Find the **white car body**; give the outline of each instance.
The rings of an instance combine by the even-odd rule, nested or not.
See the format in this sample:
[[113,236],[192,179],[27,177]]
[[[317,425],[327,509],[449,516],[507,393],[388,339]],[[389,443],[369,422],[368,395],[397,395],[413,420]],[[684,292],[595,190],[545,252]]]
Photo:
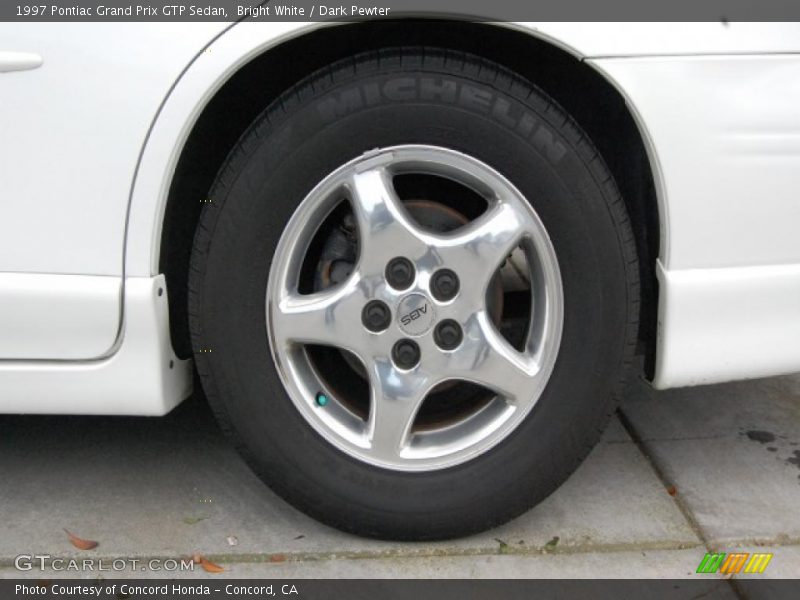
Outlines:
[[[159,269],[161,231],[171,182],[180,153],[200,113],[218,89],[236,72],[260,53],[319,28],[320,23],[244,23],[0,24],[0,412],[163,415],[191,392],[191,362],[177,357],[171,348],[166,283]],[[594,68],[623,95],[646,146],[658,199],[660,247],[656,266],[659,285],[654,387],[666,388],[782,374],[800,370],[800,121],[800,24],[710,23],[522,23],[495,25],[517,29],[565,50]]]

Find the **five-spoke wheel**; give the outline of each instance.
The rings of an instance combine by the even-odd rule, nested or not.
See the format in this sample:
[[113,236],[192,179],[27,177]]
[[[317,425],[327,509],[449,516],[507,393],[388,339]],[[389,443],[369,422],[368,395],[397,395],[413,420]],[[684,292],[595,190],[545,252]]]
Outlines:
[[[274,357],[290,396],[301,413],[324,438],[347,453],[372,464],[399,470],[428,470],[455,465],[487,450],[504,438],[534,406],[552,369],[561,334],[562,294],[557,259],[544,227],[524,197],[498,171],[470,156],[439,147],[406,145],[375,150],[339,168],[323,180],[303,201],[283,234],[276,252],[268,292],[267,321]],[[485,210],[473,220],[445,233],[431,231],[415,220],[394,189],[393,178],[411,172],[446,178],[477,192],[486,202]],[[344,198],[355,217],[358,257],[347,279],[323,290],[304,294],[299,291],[300,272],[319,224]],[[502,335],[492,318],[489,304],[496,273],[516,250],[525,254],[533,297],[526,339],[519,351]],[[370,390],[368,414],[363,419],[351,409],[346,390],[336,390],[318,373],[304,349],[307,344],[338,348],[356,357],[367,377]],[[456,381],[470,382],[489,390],[493,397],[453,422],[423,429],[415,427],[415,418],[429,394],[439,385]],[[314,400],[319,392],[331,400],[323,406]]]

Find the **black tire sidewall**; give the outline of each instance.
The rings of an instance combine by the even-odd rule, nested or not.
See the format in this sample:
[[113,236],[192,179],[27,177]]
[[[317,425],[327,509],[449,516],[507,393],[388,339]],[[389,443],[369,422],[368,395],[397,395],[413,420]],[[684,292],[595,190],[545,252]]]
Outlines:
[[[592,169],[575,127],[538,92],[526,97],[519,82],[490,83],[466,68],[411,66],[400,61],[327,79],[303,87],[274,111],[265,113],[245,137],[216,184],[202,221],[209,231],[195,277],[198,312],[193,321],[196,344],[213,351],[200,357],[211,381],[209,399],[221,413],[255,469],[275,490],[311,515],[338,527],[381,537],[446,537],[489,527],[517,515],[553,491],[589,452],[613,407],[614,386],[618,383],[629,331],[631,285],[619,222],[601,169]],[[377,468],[350,457],[323,440],[304,419],[285,392],[271,357],[266,328],[265,301],[270,262],[286,223],[308,192],[337,167],[371,149],[403,144],[426,144],[450,148],[473,156],[501,172],[526,196],[546,227],[558,256],[564,293],[564,324],[560,350],[550,381],[531,413],[505,440],[481,456],[457,467],[425,473],[406,473]],[[456,99],[419,97],[422,84],[429,80],[457,85]],[[409,92],[401,99],[381,94],[367,102],[368,92],[400,88]],[[520,133],[521,114],[536,120],[527,136]],[[498,103],[507,110],[501,119],[493,113]],[[363,99],[350,106],[340,100],[347,97]],[[332,115],[332,101],[341,108]]]

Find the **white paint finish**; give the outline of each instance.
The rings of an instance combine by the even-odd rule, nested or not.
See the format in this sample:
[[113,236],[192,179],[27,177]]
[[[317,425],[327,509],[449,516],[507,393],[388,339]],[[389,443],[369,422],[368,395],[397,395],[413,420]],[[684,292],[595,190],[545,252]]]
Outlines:
[[[299,23],[247,23],[237,25],[201,53],[203,46],[229,24],[52,24],[0,24],[0,39],[6,48],[23,48],[46,58],[41,69],[0,76],[0,190],[0,271],[121,276],[127,200],[132,197],[125,262],[132,288],[126,290],[126,332],[117,353],[102,361],[67,363],[12,362],[0,365],[0,411],[164,414],[186,391],[190,375],[184,362],[172,372],[164,371],[169,349],[165,304],[149,305],[140,294],[157,270],[161,222],[172,171],[189,131],[208,100],[236,69],[272,45],[322,25]],[[687,348],[713,343],[719,329],[738,331],[741,309],[717,310],[735,287],[757,306],[778,307],[798,321],[789,304],[767,294],[769,289],[797,292],[787,275],[772,276],[772,269],[739,269],[743,266],[800,263],[800,247],[790,236],[799,215],[796,197],[800,131],[798,55],[725,57],[600,59],[592,62],[624,93],[647,134],[656,171],[663,174],[662,216],[666,230],[662,257],[668,270],[662,273],[662,330],[657,383],[660,387],[776,373],[800,368],[789,349],[779,355],[778,346],[753,360],[725,353],[687,360]],[[800,52],[798,24],[691,24],[537,23],[533,32],[580,56],[622,56],[656,54]],[[763,317],[762,328],[747,326],[747,340],[758,346],[786,341],[774,322]],[[106,315],[120,300],[108,295],[97,312]],[[731,283],[722,275],[746,270],[745,282]],[[116,332],[116,324],[106,320],[102,334]],[[698,282],[686,269],[703,267]],[[711,316],[707,324],[696,320],[696,311]],[[162,100],[165,104],[146,139]],[[133,184],[140,151],[142,161]]]
[[[151,122],[171,86],[209,40],[231,24],[223,23],[118,23],[105,25],[32,23],[0,25],[0,38],[6,48],[23,48],[47,57],[43,68],[0,80],[0,136],[16,142],[0,146],[0,178],[4,212],[14,217],[0,222],[0,271],[13,271],[121,275],[121,244],[127,200],[138,157]],[[181,81],[158,120],[158,141],[151,139],[145,154],[148,166],[159,170],[137,178],[131,226],[128,265],[136,276],[154,275],[165,188],[190,126],[209,97],[235,69],[260,52],[287,38],[323,25],[305,23],[244,23],[233,27],[196,60]],[[783,52],[800,50],[800,30],[797,24],[733,23],[727,26],[717,23],[520,23],[510,25],[539,35],[582,56],[709,52]],[[654,91],[663,87],[650,76],[644,85]],[[55,244],[59,252],[45,252]]]
[[[662,258],[678,266],[724,266],[800,262],[791,232],[798,205],[791,197],[795,189],[795,139],[785,128],[799,117],[793,107],[800,104],[795,85],[796,56],[740,56],[726,58],[709,56],[690,58],[610,59],[591,61],[625,94],[645,136],[659,187],[662,223]],[[269,26],[274,34],[276,24],[240,24],[220,38],[187,71],[166,102],[145,149],[133,196],[126,261],[128,272],[143,276],[157,272],[161,222],[172,171],[192,124],[210,97],[237,68],[281,39],[295,36],[311,27],[293,23],[280,24],[279,40],[264,33]],[[660,339],[658,351],[671,358],[659,364],[659,384],[664,387],[697,382],[691,361],[671,364],[693,342],[688,328],[676,336]],[[703,367],[710,369],[710,380],[733,379],[797,370],[800,363],[780,359],[770,372],[768,363],[740,362],[730,370],[710,356]],[[600,53],[603,47],[582,45],[575,36],[559,45]],[[673,302],[672,282],[663,280],[662,312]],[[718,44],[703,51],[740,51],[758,46],[725,46]],[[754,185],[770,191],[767,196],[753,194]],[[663,322],[672,333],[672,319]],[[701,323],[694,326],[703,337]],[[766,89],[770,96],[760,99]],[[727,323],[733,329],[739,322]]]
[[90,23],[4,23],[0,25],[0,43],[4,49],[24,49],[44,56],[44,64],[34,71],[0,75],[0,205],[0,271],[108,275],[122,275],[125,222],[130,190],[137,162],[147,131],[164,97],[185,66],[213,36],[230,23],[106,23],[101,26]]
[[171,350],[168,326],[167,294],[158,295],[158,288],[166,289],[164,276],[152,278],[128,278],[125,284],[125,318],[124,331],[118,351],[108,358],[96,361],[55,362],[39,361],[30,362],[16,361],[0,362],[0,412],[5,413],[140,415],[157,416],[165,414],[191,393],[191,360],[180,361]]
[[273,23],[255,23],[247,22],[238,24],[216,40],[189,67],[164,103],[144,148],[132,194],[125,259],[126,274],[147,277],[157,273],[160,253],[161,230],[171,179],[181,151],[195,122],[208,102],[224,83],[242,66],[267,49],[300,33],[324,26],[299,22]]
[[86,359],[98,357],[111,350],[118,333],[121,278],[117,277],[20,273],[0,273],[0,359]]
[[[139,276],[148,276],[157,273],[160,248],[160,233],[171,175],[192,125],[214,92],[239,68],[254,57],[285,40],[308,32],[324,25],[299,23],[247,23],[238,24],[214,42],[187,70],[166,101],[144,150],[133,193],[126,253],[126,272]],[[599,60],[589,62],[600,69],[630,100],[631,109],[637,117],[649,148],[655,173],[659,178],[659,155],[666,150],[679,162],[671,166],[671,176],[680,177],[682,182],[691,182],[697,175],[697,165],[680,158],[687,139],[696,140],[696,121],[702,122],[709,110],[713,118],[727,113],[719,110],[733,96],[745,97],[763,67],[773,73],[774,105],[790,91],[791,83],[777,79],[776,72],[797,61],[799,57],[740,57],[732,60],[744,68],[748,65],[752,76],[744,79],[733,78],[724,58],[708,57],[702,59]],[[765,23],[737,23],[725,26],[720,23],[514,23],[507,26],[544,38],[580,57],[639,54],[777,52],[800,51],[800,24]],[[753,119],[763,102],[757,102],[752,106],[739,105],[728,114],[732,118]],[[797,118],[798,111],[789,112],[785,102],[779,110],[771,113],[774,121]],[[654,142],[649,137],[650,118],[666,128]],[[660,197],[663,227],[668,227],[669,210],[662,192]],[[777,181],[772,184],[778,196],[772,202],[785,203],[786,192]],[[714,86],[718,77],[727,84],[723,94]],[[713,184],[716,177],[729,176],[715,171],[705,176]],[[692,76],[691,88],[680,80],[684,74]],[[760,148],[752,143],[742,151],[759,152]],[[713,136],[716,130],[710,125],[700,132]],[[782,174],[786,169],[779,165],[771,167]],[[689,113],[681,122],[674,116]],[[639,102],[645,104],[645,111],[640,112]],[[708,153],[696,159],[708,160]],[[694,201],[695,194],[687,197],[690,203]],[[669,239],[665,229],[664,243]],[[725,146],[726,139],[717,144]]]
[[800,371],[800,264],[764,267],[750,267],[675,271],[667,270],[659,262],[658,273],[660,293],[659,335],[654,386],[661,389],[777,375]]
[[725,24],[717,22],[535,22],[518,24],[537,31],[545,37],[571,49],[576,54],[587,57],[710,54],[784,53],[800,52],[800,23],[774,23],[734,22]]
[[800,243],[796,232],[800,217],[800,55],[610,59],[590,61],[618,84],[646,126],[650,142],[655,150],[664,193],[662,215],[665,232],[662,241],[661,259],[668,270],[699,269],[800,263]]
[[37,54],[28,52],[22,52],[6,51],[0,50],[0,73],[35,69],[41,66],[43,61],[41,56]]

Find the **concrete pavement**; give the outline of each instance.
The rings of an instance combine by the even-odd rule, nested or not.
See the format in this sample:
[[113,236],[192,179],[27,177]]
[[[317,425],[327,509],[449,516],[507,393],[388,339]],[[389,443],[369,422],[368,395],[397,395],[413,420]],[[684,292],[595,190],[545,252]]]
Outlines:
[[[18,554],[48,554],[61,557],[149,558],[184,557],[199,553],[224,567],[224,574],[190,573],[186,576],[241,577],[691,577],[716,578],[693,573],[707,550],[773,552],[775,556],[762,577],[800,577],[800,376],[656,393],[640,382],[632,384],[627,400],[598,447],[563,487],[531,512],[500,528],[462,540],[423,544],[381,542],[357,538],[325,527],[291,508],[263,486],[222,438],[206,406],[191,400],[163,419],[0,416],[0,512],[4,533],[0,538],[0,577],[43,576],[40,571],[19,572],[12,567]],[[100,543],[94,550],[80,551],[70,545],[63,528]],[[732,586],[714,587],[714,597],[736,597]],[[91,573],[59,573],[68,576],[97,577]],[[161,571],[147,576],[175,576]],[[142,576],[124,572],[113,576]]]

